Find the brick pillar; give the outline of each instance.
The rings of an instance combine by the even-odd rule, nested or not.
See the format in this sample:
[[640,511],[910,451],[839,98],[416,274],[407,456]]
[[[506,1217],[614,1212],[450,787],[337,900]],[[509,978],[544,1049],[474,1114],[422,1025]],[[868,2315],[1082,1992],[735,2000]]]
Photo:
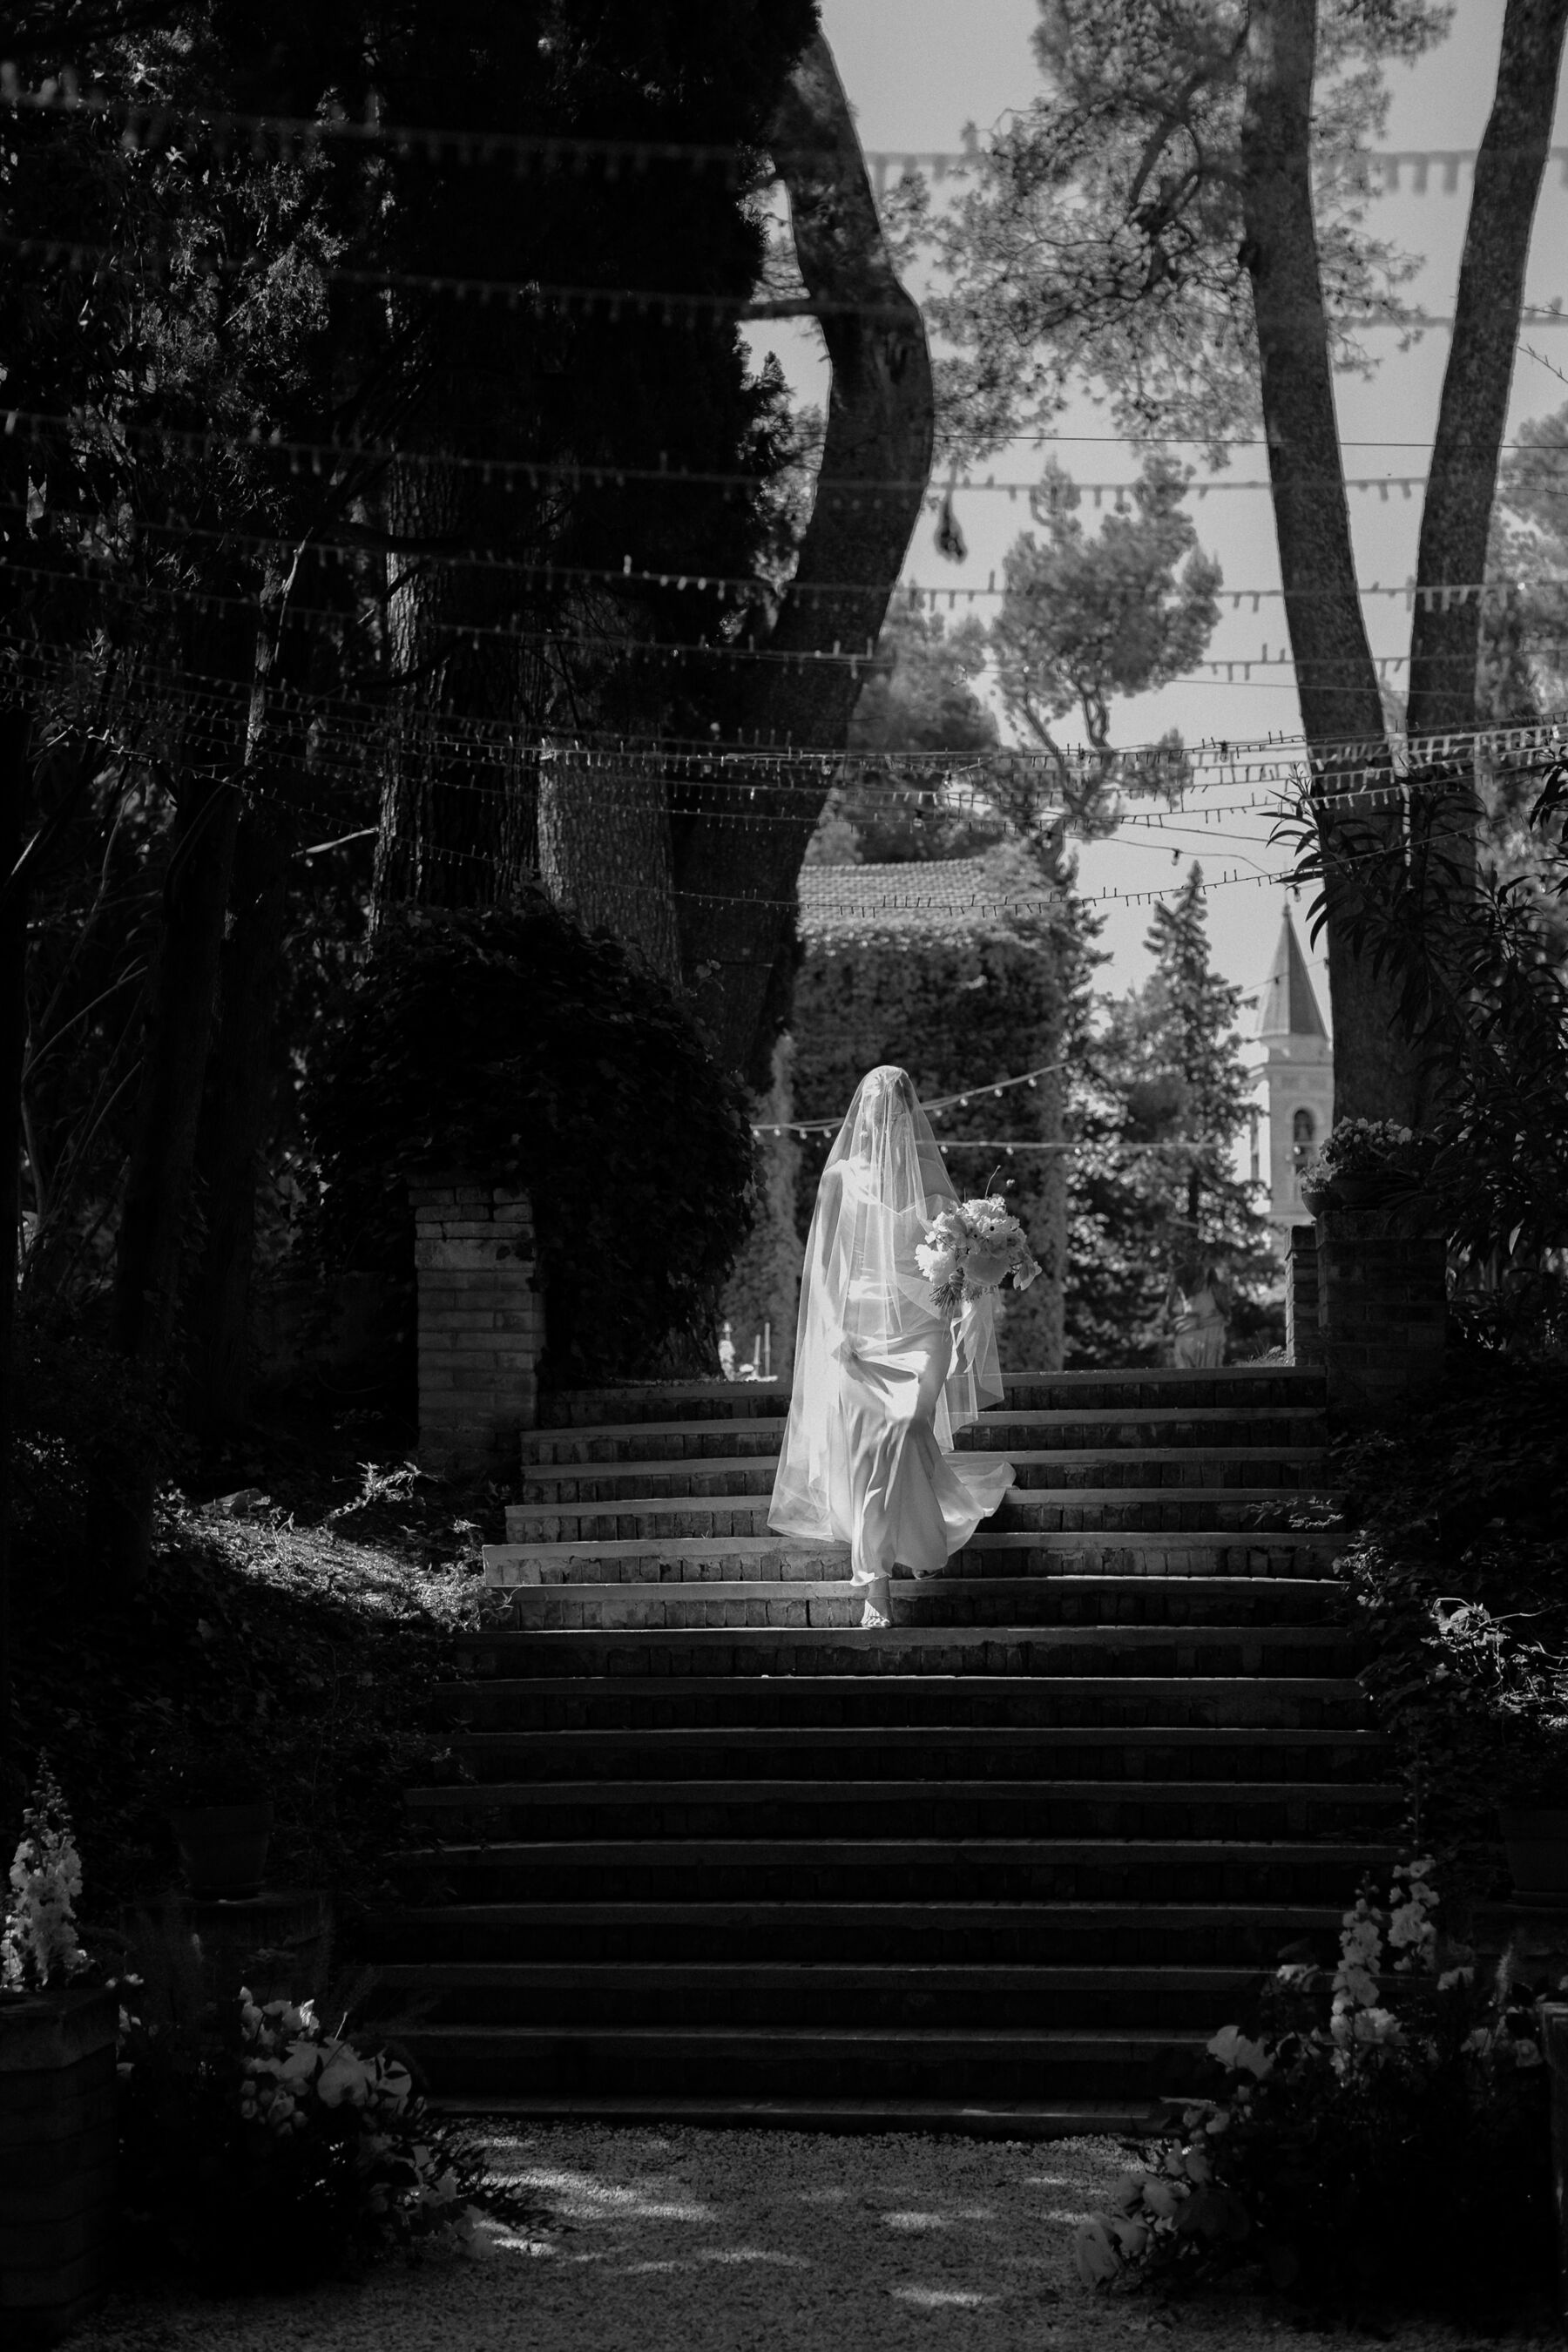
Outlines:
[[1296,1367],[1321,1368],[1324,1362],[1324,1342],[1321,1324],[1317,1227],[1310,1223],[1294,1225],[1289,1231],[1286,1280],[1287,1355]]
[[1377,1210],[1331,1210],[1317,1221],[1320,1309],[1331,1407],[1353,1413],[1373,1412],[1429,1388],[1443,1376],[1446,1321],[1446,1244],[1442,1238],[1409,1233],[1394,1213]]
[[459,1176],[428,1173],[409,1183],[416,1218],[420,1463],[437,1475],[472,1475],[510,1466],[519,1433],[535,1422],[538,1361],[543,1340],[542,1300],[536,1288],[531,1211],[525,1196],[514,1191],[477,1184]]

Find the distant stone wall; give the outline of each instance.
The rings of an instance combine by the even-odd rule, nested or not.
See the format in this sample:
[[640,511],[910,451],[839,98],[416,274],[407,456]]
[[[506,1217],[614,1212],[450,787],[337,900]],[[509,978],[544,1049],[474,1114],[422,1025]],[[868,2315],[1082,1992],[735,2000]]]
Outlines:
[[543,1345],[543,1300],[538,1289],[531,1206],[522,1193],[443,1173],[421,1175],[409,1184],[416,1219],[419,1435],[420,1465],[439,1475],[474,1475],[510,1466],[520,1432],[533,1426],[537,1412],[538,1366]]

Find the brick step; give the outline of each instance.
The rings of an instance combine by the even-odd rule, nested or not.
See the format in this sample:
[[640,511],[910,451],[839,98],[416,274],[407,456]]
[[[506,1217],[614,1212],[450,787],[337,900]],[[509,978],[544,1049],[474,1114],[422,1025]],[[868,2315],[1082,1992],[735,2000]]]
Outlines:
[[750,1962],[550,1962],[533,1960],[387,1962],[377,1970],[375,2010],[416,2011],[421,2023],[597,2027],[711,2027],[963,2030],[982,2020],[987,2031],[1037,2029],[1044,2019],[1056,2030],[1171,2029],[1209,2035],[1241,2016],[1258,1975],[1245,1967],[908,1965]]
[[[1329,1486],[1330,1456],[1324,1448],[1168,1448],[1145,1453],[1018,1449],[1010,1455],[1016,1474],[1015,1495],[1059,1495],[1064,1506],[1076,1507],[1090,1497],[1157,1502],[1274,1500],[1283,1487],[1292,1503],[1304,1492],[1316,1497]],[[776,1468],[776,1456],[735,1454],[535,1465],[522,1478],[523,1504],[566,1506],[640,1498],[771,1496]]]
[[480,1784],[507,1780],[536,1782],[647,1778],[694,1781],[789,1779],[835,1780],[872,1771],[882,1780],[984,1779],[987,1782],[1093,1777],[1135,1792],[1147,1783],[1274,1783],[1288,1789],[1303,1782],[1370,1780],[1384,1763],[1387,1744],[1376,1730],[1291,1731],[1174,1727],[974,1727],[936,1724],[917,1727],[604,1730],[600,1731],[481,1731],[454,1735],[450,1746]]
[[500,2117],[526,2126],[646,2126],[712,2130],[739,2129],[844,2135],[921,2134],[1039,2143],[1088,2137],[1129,2139],[1170,2134],[1170,2110],[1164,2102],[1073,2101],[971,2101],[886,2097],[872,2099],[699,2097],[617,2095],[491,2096],[480,2084],[466,2094],[432,2098],[437,2112]]
[[540,1420],[552,1428],[586,1427],[646,1420],[739,1420],[777,1418],[788,1413],[790,1387],[776,1381],[732,1381],[712,1379],[677,1382],[626,1382],[588,1390],[548,1391],[539,1398]]
[[994,1521],[984,1526],[949,1561],[942,1574],[961,1577],[999,1573],[1047,1577],[1059,1574],[1186,1578],[1208,1575],[1237,1580],[1297,1579],[1327,1574],[1344,1549],[1347,1538],[1342,1532],[1290,1531],[1264,1533],[1157,1531],[1136,1534],[1082,1531],[1010,1531]]
[[1397,1851],[1386,1843],[1223,1839],[969,1838],[716,1839],[500,1841],[409,1848],[388,1858],[388,1871],[400,1887],[426,1887],[434,1899],[467,1902],[520,1900],[709,1901],[963,1901],[1318,1904],[1346,1897],[1366,1870],[1390,1868]]
[[1029,1369],[1003,1374],[1006,1405],[1045,1409],[1087,1405],[1110,1408],[1183,1402],[1200,1405],[1238,1405],[1252,1411],[1272,1405],[1325,1404],[1326,1384],[1322,1370],[1279,1364],[1233,1365],[1199,1370],[1165,1367],[1055,1371]]
[[[486,1545],[483,1549],[484,1581],[492,1591],[583,1586],[637,1588],[728,1586],[749,1589],[753,1599],[805,1595],[811,1585],[851,1584],[848,1546],[802,1544],[780,1538],[737,1535],[712,1538],[678,1534]],[[919,1580],[921,1590],[946,1579],[1052,1577],[1316,1580],[1331,1569],[1345,1545],[1343,1535],[1293,1531],[1271,1534],[1169,1531],[1134,1535],[1074,1531],[1010,1531],[992,1524],[978,1530],[933,1579]],[[763,1624],[806,1622],[763,1614],[707,1622]],[[858,1619],[836,1615],[819,1622],[855,1623]]]
[[1206,2032],[1157,2028],[1110,2032],[881,2029],[822,2029],[420,2024],[399,2039],[437,2095],[572,2094],[819,2097],[945,2097],[950,2099],[1093,2098],[1152,2101],[1197,2089],[1205,2079]]
[[483,1546],[484,1580],[492,1589],[569,1583],[584,1580],[601,1584],[742,1583],[777,1590],[784,1585],[851,1580],[848,1544],[814,1544],[775,1535],[710,1537],[673,1533],[661,1537],[620,1537]]
[[[987,1531],[1251,1533],[1288,1531],[1290,1512],[1300,1507],[1301,1497],[1265,1486],[1241,1489],[1011,1490],[984,1526]],[[508,1548],[634,1538],[768,1537],[771,1488],[765,1493],[641,1495],[629,1493],[608,1502],[527,1502],[505,1507],[506,1542]]]
[[410,1789],[405,1796],[416,1834],[441,1840],[729,1840],[964,1839],[1305,1840],[1392,1833],[1405,1796],[1398,1786],[1373,1782],[1136,1784],[1081,1780],[652,1780],[451,1784]]
[[[1342,1588],[1334,1580],[1279,1577],[1005,1575],[969,1577],[952,1572],[919,1580],[895,1580],[889,1588],[889,1611],[894,1626],[943,1624],[1007,1626],[1156,1624],[1173,1627],[1238,1623],[1305,1626],[1337,1622],[1342,1608]],[[661,1582],[554,1581],[510,1587],[506,1614],[512,1628],[768,1625],[860,1627],[865,1591],[843,1578],[819,1582],[742,1583],[684,1580],[670,1571]],[[502,1581],[490,1574],[487,1553],[487,1583]],[[993,1565],[1011,1565],[1003,1555]]]
[[[1322,1402],[1325,1391],[1322,1371],[1278,1364],[1229,1366],[1197,1370],[1162,1367],[1054,1371],[1026,1368],[1004,1376],[1007,1402],[1042,1405],[1157,1403],[1178,1400],[1202,1404]],[[710,1380],[682,1382],[625,1382],[590,1390],[547,1391],[540,1400],[541,1419],[552,1427],[582,1427],[650,1419],[739,1419],[780,1416],[787,1412],[791,1394],[786,1383]]]
[[382,1962],[506,1960],[522,1953],[538,1962],[799,1962],[897,1967],[918,1965],[1101,1967],[1147,1965],[1258,1970],[1274,1967],[1282,1953],[1306,1945],[1322,1961],[1333,1958],[1346,1896],[1315,1907],[1234,1903],[1152,1905],[1147,1903],[820,1902],[505,1901],[380,1908],[364,1918],[360,1943]]
[[785,1677],[800,1674],[877,1678],[886,1675],[1170,1677],[1349,1676],[1361,1654],[1349,1633],[1331,1626],[1153,1625],[1009,1627],[903,1625],[871,1630],[731,1626],[481,1633],[461,1638],[458,1653],[479,1674],[651,1679],[692,1674],[708,1676]]
[[532,1673],[456,1681],[437,1687],[450,1719],[467,1727],[539,1731],[800,1727],[856,1727],[949,1726],[958,1717],[968,1727],[1207,1727],[1295,1734],[1296,1730],[1360,1731],[1368,1726],[1367,1704],[1357,1682],[1348,1676],[1082,1673],[1053,1676],[1019,1670],[984,1675],[792,1673],[737,1679],[721,1667],[718,1672],[591,1678]]
[[[1326,1415],[1321,1406],[1304,1403],[1299,1407],[1142,1406],[1122,1409],[1079,1406],[1044,1409],[996,1408],[958,1434],[961,1449],[1012,1454],[1017,1450],[1140,1450],[1199,1447],[1261,1451],[1306,1447],[1321,1450],[1327,1444]],[[777,1456],[783,1423],[756,1415],[728,1424],[699,1420],[592,1424],[574,1428],[542,1428],[525,1433],[521,1444],[523,1475],[549,1465],[734,1456]]]

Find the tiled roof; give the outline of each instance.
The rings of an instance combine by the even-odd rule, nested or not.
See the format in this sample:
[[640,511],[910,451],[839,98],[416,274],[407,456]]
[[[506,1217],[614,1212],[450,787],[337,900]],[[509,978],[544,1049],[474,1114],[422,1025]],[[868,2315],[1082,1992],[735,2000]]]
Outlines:
[[875,931],[901,931],[926,936],[970,933],[1012,913],[1044,916],[1051,911],[1048,885],[1041,881],[1032,889],[1019,875],[1015,858],[985,857],[873,865],[807,865],[799,876],[800,928],[807,940]]

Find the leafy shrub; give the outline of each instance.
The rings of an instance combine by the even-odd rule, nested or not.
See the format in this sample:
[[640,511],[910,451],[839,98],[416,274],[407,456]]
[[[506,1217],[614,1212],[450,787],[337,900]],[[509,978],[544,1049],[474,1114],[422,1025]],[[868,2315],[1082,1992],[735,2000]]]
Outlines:
[[93,1570],[115,1513],[136,1490],[150,1456],[160,1478],[172,1475],[184,1459],[184,1444],[163,1403],[122,1357],[81,1337],[52,1333],[25,1324],[18,1333],[16,1388],[17,1416],[13,1467],[13,1537],[17,1562],[58,1583],[60,1570],[72,1573]]
[[525,1189],[532,1203],[547,1307],[547,1376],[558,1384],[715,1363],[717,1289],[749,1225],[753,1157],[742,1089],[710,1056],[676,997],[606,937],[589,938],[541,895],[514,910],[405,915],[383,933],[311,1066],[305,1108],[322,1176],[315,1228],[321,1252],[334,1265],[406,1273],[412,1266],[413,1222],[405,1186],[416,1169],[436,1165]]
[[[1506,1959],[1494,1979],[1478,1982],[1470,1953],[1440,1947],[1428,1860],[1398,1868],[1385,1909],[1367,1888],[1342,1920],[1340,1963],[1331,1979],[1310,1964],[1286,1963],[1262,1989],[1253,2032],[1228,2025],[1208,2043],[1224,2087],[1185,2110],[1184,2142],[1169,2147],[1156,2170],[1124,2176],[1109,2210],[1079,2225],[1076,2252],[1086,2284],[1202,2284],[1241,2264],[1259,2266],[1267,2282],[1312,2302],[1352,2308],[1385,2298],[1413,2308],[1499,2314],[1549,2295],[1555,2278],[1548,2084],[1531,1990],[1519,1986]],[[1393,1976],[1381,1974],[1385,1950],[1394,1958]]]
[[1392,1742],[1409,1796],[1411,1833],[1439,1853],[1456,1895],[1489,1894],[1499,1871],[1495,1808],[1568,1792],[1568,1380],[1560,1370],[1491,1360],[1446,1399],[1397,1426],[1360,1438],[1342,1450],[1336,1469],[1350,1491],[1347,1515],[1361,1532],[1340,1563],[1362,1637],[1372,1654],[1361,1679]]
[[120,2050],[120,2139],[122,2220],[141,2259],[167,2254],[191,2265],[217,2292],[294,2287],[387,2255],[460,2252],[471,2238],[477,2210],[506,2201],[487,2181],[482,2147],[468,2132],[429,2111],[393,2049],[326,2026],[312,2001],[255,2003],[247,1990],[208,2003],[169,1971],[180,1995],[158,2015],[137,1985],[126,1983]]

